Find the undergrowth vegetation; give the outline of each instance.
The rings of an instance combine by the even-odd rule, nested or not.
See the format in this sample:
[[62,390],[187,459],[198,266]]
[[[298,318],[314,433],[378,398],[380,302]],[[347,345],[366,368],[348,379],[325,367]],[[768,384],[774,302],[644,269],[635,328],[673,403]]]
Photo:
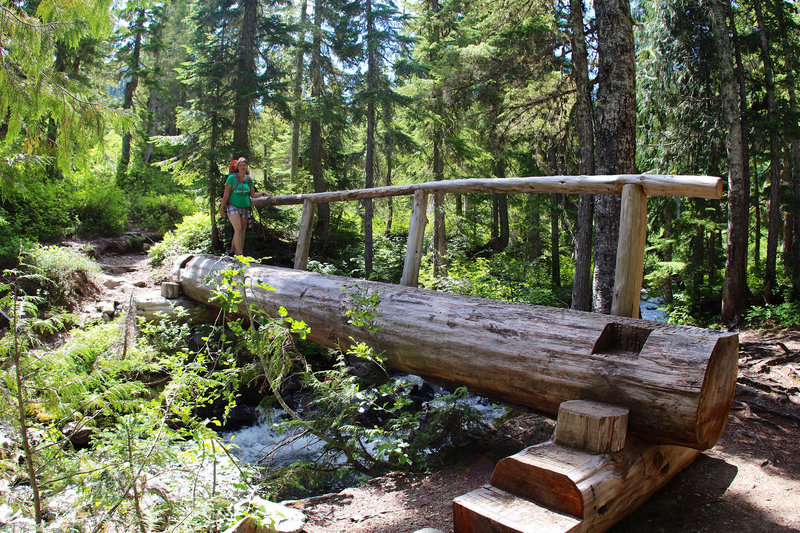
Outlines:
[[169,258],[186,253],[202,253],[211,251],[211,221],[207,213],[198,212],[185,218],[171,231],[166,234],[163,239],[150,249],[149,254],[154,264],[159,265],[163,263]]
[[[62,531],[221,531],[239,518],[233,504],[257,494],[279,498],[313,493],[395,469],[424,469],[437,454],[466,442],[484,428],[477,414],[465,401],[465,389],[422,403],[415,383],[390,377],[381,354],[352,340],[318,358],[306,356],[320,350],[304,340],[310,328],[281,309],[278,317],[269,317],[250,303],[251,291],[271,288],[246,277],[248,258],[210,282],[216,285],[214,300],[221,308],[220,318],[212,325],[192,325],[185,314],[137,323],[125,315],[111,322],[92,324],[67,332],[70,320],[57,307],[42,305],[41,287],[53,276],[66,286],[73,285],[78,272],[96,272],[95,264],[77,259],[72,253],[41,247],[33,251],[18,269],[4,272],[0,305],[10,317],[9,329],[0,339],[0,358],[6,368],[0,386],[0,409],[7,452],[0,458],[0,500],[7,506],[4,520],[12,527]],[[278,405],[290,416],[281,424],[287,435],[308,434],[322,442],[320,455],[281,467],[254,467],[235,458],[233,445],[223,442],[217,433],[241,398],[242,389],[254,386],[261,391],[264,405]],[[352,286],[347,317],[354,326],[379,331],[378,295]],[[65,341],[55,350],[42,343],[42,338],[61,332]]]

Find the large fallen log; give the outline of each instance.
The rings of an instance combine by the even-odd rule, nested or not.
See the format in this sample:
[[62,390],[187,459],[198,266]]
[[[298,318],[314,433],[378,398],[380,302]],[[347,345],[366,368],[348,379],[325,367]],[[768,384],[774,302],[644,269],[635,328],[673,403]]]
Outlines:
[[[307,321],[311,328],[310,340],[328,347],[352,337],[385,353],[392,367],[436,381],[465,385],[474,392],[555,416],[562,401],[584,399],[625,406],[630,410],[629,431],[655,444],[675,444],[704,450],[714,445],[723,430],[733,398],[737,368],[738,335],[607,315],[503,302],[268,266],[253,266],[246,270],[249,300],[272,314],[283,305],[294,319]],[[215,287],[208,281],[225,268],[237,267],[232,259],[198,255],[182,258],[174,270],[185,296],[207,304]],[[377,323],[382,331],[370,333],[349,323],[346,311],[355,307],[353,295],[360,290],[379,293]],[[257,288],[256,282],[269,283],[275,290]]]

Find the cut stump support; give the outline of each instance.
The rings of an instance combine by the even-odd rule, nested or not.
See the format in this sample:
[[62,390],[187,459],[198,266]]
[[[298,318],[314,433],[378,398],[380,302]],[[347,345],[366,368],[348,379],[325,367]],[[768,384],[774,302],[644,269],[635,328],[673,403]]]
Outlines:
[[[682,446],[653,444],[634,437],[625,440],[625,427],[628,415],[627,409],[598,402],[570,401],[563,403],[559,411],[555,440],[533,446],[500,461],[495,468],[489,484],[453,500],[455,533],[567,533],[605,531],[635,509],[695,459],[700,451]],[[590,451],[607,450],[600,453]]]
[[594,454],[617,452],[623,448],[625,443],[629,413],[627,408],[591,401],[574,400],[563,402],[559,408],[554,442],[560,445],[583,450]]
[[294,268],[298,270],[306,270],[307,266],[310,248],[313,223],[314,219],[315,203],[310,200],[304,200],[303,205],[301,219],[294,263]]
[[180,297],[180,284],[174,282],[164,281],[161,286],[161,293],[164,298],[171,299],[176,299]]
[[414,287],[418,285],[419,272],[420,270],[425,229],[427,222],[426,212],[427,210],[427,193],[420,190],[414,192],[411,216],[409,224],[409,230],[406,254],[400,285]]

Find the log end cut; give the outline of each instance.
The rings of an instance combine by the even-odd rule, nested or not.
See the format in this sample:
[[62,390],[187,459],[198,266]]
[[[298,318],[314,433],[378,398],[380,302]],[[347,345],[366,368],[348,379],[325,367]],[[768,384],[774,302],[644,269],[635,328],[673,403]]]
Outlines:
[[697,450],[709,449],[715,445],[723,432],[732,404],[735,391],[738,368],[738,356],[739,346],[738,333],[720,337],[712,353],[705,373],[703,385],[698,404],[697,415]]

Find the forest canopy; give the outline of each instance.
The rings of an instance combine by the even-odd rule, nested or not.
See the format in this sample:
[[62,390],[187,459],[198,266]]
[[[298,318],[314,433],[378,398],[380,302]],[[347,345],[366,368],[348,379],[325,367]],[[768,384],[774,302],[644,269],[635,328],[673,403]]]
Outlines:
[[[21,243],[118,234],[133,229],[165,234],[185,217],[206,212],[207,249],[221,251],[227,227],[215,214],[231,157],[249,158],[257,188],[283,194],[470,178],[634,172],[722,176],[728,183],[724,200],[653,198],[649,206],[645,287],[675,308],[675,319],[700,323],[741,321],[748,306],[797,301],[800,284],[797,81],[798,13],[794,2],[730,3],[724,0],[623,3],[567,1],[552,4],[528,0],[383,2],[378,0],[110,2],[48,2],[5,1],[0,8],[0,177],[0,254],[12,264]],[[460,194],[434,197],[422,285],[497,297],[607,311],[608,271],[613,271],[617,206],[601,196]],[[311,268],[396,282],[411,200],[384,199],[318,206]],[[262,231],[284,241],[293,239],[299,210],[260,209],[257,222]],[[482,275],[501,276],[510,289],[494,290]],[[270,255],[252,234],[248,242],[254,255]],[[608,130],[615,97],[624,112]],[[608,25],[608,14],[617,10],[628,24]]]

